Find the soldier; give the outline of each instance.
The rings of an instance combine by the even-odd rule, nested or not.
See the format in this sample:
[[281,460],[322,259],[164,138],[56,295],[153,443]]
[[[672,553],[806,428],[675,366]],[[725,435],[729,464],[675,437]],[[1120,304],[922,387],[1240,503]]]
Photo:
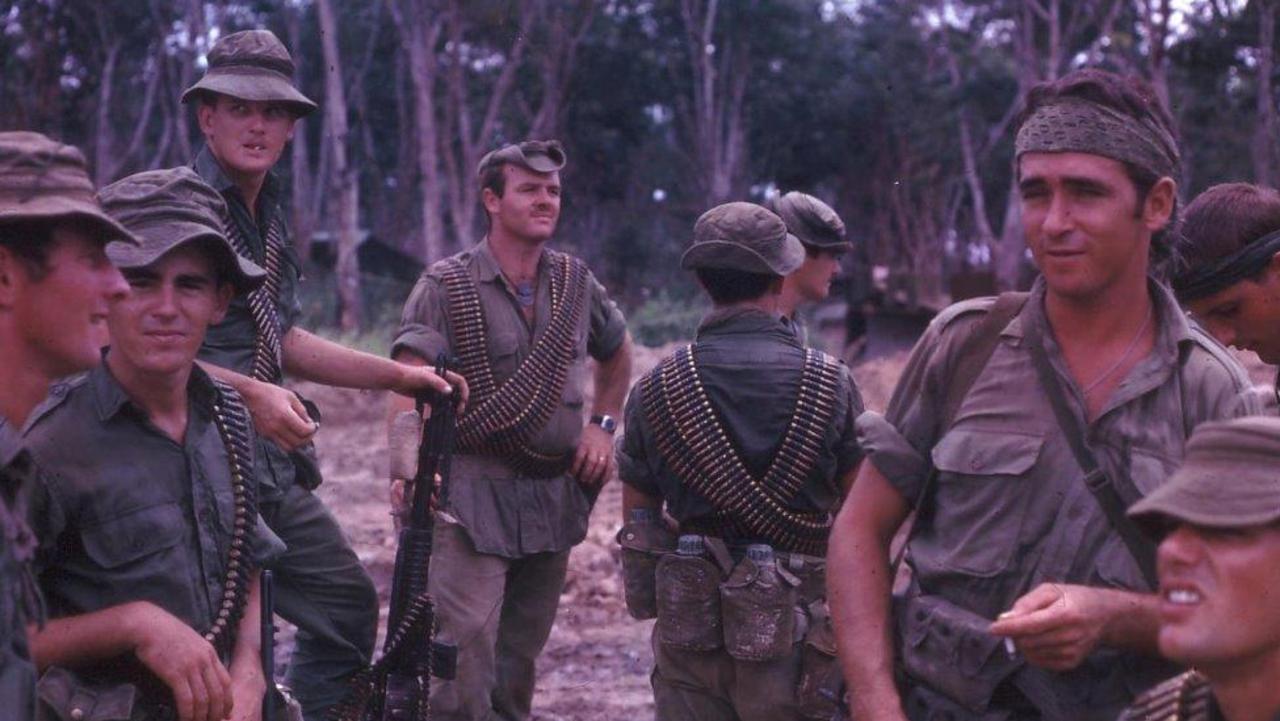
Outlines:
[[101,210],[80,151],[32,132],[4,132],[0,134],[0,532],[0,700],[0,721],[29,721],[34,715],[35,669],[30,656],[26,624],[41,621],[40,603],[30,566],[35,550],[35,538],[28,526],[25,495],[37,472],[17,433],[33,409],[43,399],[54,379],[92,367],[100,362],[100,347],[106,343],[106,313],[109,302],[127,293],[127,285],[102,250],[109,240],[134,241],[131,235]]
[[[699,327],[694,344],[668,357],[634,386],[627,402],[626,431],[617,451],[628,522],[620,536],[624,546],[665,508],[681,533],[678,551],[646,568],[626,568],[630,603],[635,589],[656,585],[655,666],[652,678],[658,720],[832,719],[839,696],[839,676],[825,604],[824,569],[828,529],[860,458],[853,422],[864,408],[855,384],[842,363],[816,350],[806,350],[782,319],[785,284],[805,262],[805,248],[778,216],[757,205],[738,202],[714,207],[699,218],[681,266],[694,272],[715,306]],[[635,548],[659,556],[663,547]]]
[[[433,264],[422,276],[406,303],[392,357],[414,364],[432,363],[442,351],[458,358],[462,374],[472,380],[472,408],[460,417],[450,502],[436,525],[430,588],[435,600],[441,639],[460,644],[456,680],[433,686],[431,700],[434,719],[526,719],[530,713],[536,659],[548,637],[564,581],[570,548],[584,538],[593,500],[612,470],[612,437],[630,374],[630,342],[621,313],[580,259],[544,248],[556,229],[561,200],[560,171],[567,159],[559,141],[529,141],[492,151],[481,159],[477,172],[489,228],[487,236],[471,249]],[[583,379],[586,355],[597,360],[590,424],[583,428]],[[393,488],[393,505],[404,506],[399,482]]]
[[1158,642],[1161,654],[1193,669],[1141,695],[1121,721],[1276,721],[1280,716],[1280,615],[1273,596],[1280,582],[1280,486],[1276,483],[1275,461],[1280,451],[1280,420],[1266,416],[1202,424],[1192,435],[1184,463],[1168,482],[1131,508],[1130,515],[1160,542],[1158,556],[1161,603]]
[[257,452],[263,480],[262,515],[289,548],[276,565],[278,613],[300,629],[286,678],[310,721],[318,721],[346,692],[345,679],[369,662],[375,640],[378,608],[376,590],[338,524],[313,491],[322,482],[311,441],[319,421],[296,394],[281,386],[284,369],[300,378],[330,385],[409,392],[425,386],[447,391],[448,385],[429,371],[342,347],[297,327],[300,308],[297,294],[300,262],[290,242],[281,203],[281,185],[272,171],[292,135],[295,121],[317,107],[292,85],[294,66],[289,53],[270,31],[252,30],[222,37],[209,52],[207,73],[181,96],[184,102],[194,102],[206,144],[193,163],[196,172],[226,200],[225,233],[238,253],[265,268],[268,278],[258,290],[234,300],[224,320],[211,327],[199,357],[208,371],[239,390],[263,439]]
[[188,168],[140,173],[102,189],[105,209],[143,241],[138,247],[113,243],[107,250],[132,290],[112,304],[108,317],[111,345],[101,366],[54,386],[47,401],[34,411],[23,432],[33,454],[48,471],[32,489],[33,517],[40,545],[35,568],[52,620],[32,634],[33,655],[40,669],[40,717],[65,721],[101,718],[202,721],[257,718],[265,687],[258,651],[257,564],[280,545],[257,516],[252,432],[246,411],[232,388],[213,380],[194,363],[206,329],[225,312],[233,292],[249,290],[263,280],[264,271],[237,256],[221,232],[221,199]]
[[799,239],[805,250],[805,259],[799,268],[787,277],[782,288],[781,303],[782,316],[794,326],[803,343],[808,343],[807,332],[797,312],[801,304],[821,302],[828,297],[832,281],[839,271],[842,256],[854,247],[847,239],[844,223],[832,208],[817,198],[801,192],[793,191],[769,201],[766,206],[784,220],[789,232]]
[[1173,279],[1172,285],[1179,299],[1218,340],[1225,344],[1255,351],[1265,363],[1280,364],[1280,194],[1275,189],[1242,183],[1211,186],[1188,205],[1182,229],[1182,241],[1179,248],[1183,266]]
[[[1102,71],[1084,70],[1034,88],[1026,99],[1016,139],[1017,181],[1025,237],[1041,273],[1030,292],[962,302],[942,312],[919,340],[884,416],[865,414],[857,425],[868,458],[832,532],[830,601],[858,719],[1113,719],[1136,690],[1166,672],[1151,654],[1159,602],[1154,594],[1154,549],[1123,516],[1123,508],[1164,482],[1183,453],[1187,435],[1200,422],[1260,411],[1243,370],[1228,352],[1187,320],[1164,285],[1151,278],[1151,257],[1167,255],[1166,228],[1175,214],[1179,156],[1167,113],[1146,85]],[[889,543],[914,507],[919,518],[906,544],[913,578],[892,625],[890,619]],[[901,692],[893,681],[895,636],[907,678]]]

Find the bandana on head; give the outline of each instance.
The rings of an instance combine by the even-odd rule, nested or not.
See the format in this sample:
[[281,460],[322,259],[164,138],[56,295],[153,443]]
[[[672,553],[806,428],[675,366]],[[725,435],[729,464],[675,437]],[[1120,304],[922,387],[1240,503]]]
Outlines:
[[1280,251],[1280,229],[1247,244],[1235,252],[1209,264],[1189,270],[1175,278],[1171,284],[1180,302],[1189,302],[1215,294],[1243,280],[1253,277],[1265,268],[1275,254]]
[[1177,178],[1180,158],[1176,143],[1170,134],[1148,119],[1140,120],[1109,107],[1080,98],[1063,98],[1039,107],[1019,129],[1016,140],[1016,154],[1020,156],[1027,152],[1079,152],[1102,156],[1134,165],[1161,177]]

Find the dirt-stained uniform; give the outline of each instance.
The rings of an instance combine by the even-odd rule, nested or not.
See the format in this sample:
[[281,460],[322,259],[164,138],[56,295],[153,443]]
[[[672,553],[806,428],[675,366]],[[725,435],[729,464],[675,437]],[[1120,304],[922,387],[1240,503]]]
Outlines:
[[40,608],[31,566],[36,546],[35,538],[28,524],[26,496],[36,474],[35,466],[17,433],[0,417],[0,589],[0,667],[0,697],[5,700],[0,706],[0,719],[7,721],[27,721],[34,716],[34,692],[36,673],[31,659],[27,636],[27,624],[40,621]]
[[[49,398],[34,411],[24,430],[25,441],[48,471],[31,490],[33,517],[40,543],[35,569],[52,618],[80,615],[134,601],[149,601],[206,634],[222,612],[237,512],[228,448],[214,418],[216,402],[224,407],[239,402],[235,392],[195,367],[188,384],[189,418],[184,441],[180,444],[151,424],[104,365],[52,387]],[[171,693],[132,656],[74,669],[84,684],[133,684],[139,688],[141,704],[156,720],[174,715]],[[251,560],[258,564],[278,555],[284,548],[256,514],[243,532]],[[243,483],[256,485],[256,477],[249,471],[240,476]],[[52,673],[41,684],[66,684]],[[252,457],[237,461],[246,471],[252,468]]]
[[859,436],[868,458],[908,502],[915,503],[928,475],[938,473],[923,513],[927,518],[911,539],[909,557],[915,580],[908,602],[897,610],[897,644],[910,675],[903,693],[904,710],[912,720],[1034,718],[1113,719],[1136,693],[1171,673],[1159,660],[1101,647],[1071,671],[1057,674],[1036,669],[1006,651],[1000,639],[985,632],[991,620],[1043,581],[1142,591],[1152,589],[1089,489],[1033,368],[1026,338],[1032,329],[1040,331],[1048,358],[1103,470],[1112,478],[1125,477],[1144,495],[1163,483],[1181,459],[1190,431],[1202,422],[1259,412],[1260,408],[1242,368],[1228,352],[1187,319],[1167,289],[1154,281],[1149,284],[1158,331],[1152,352],[1132,369],[1095,420],[1085,422],[1083,399],[1048,328],[1044,310],[1045,285],[1040,278],[1018,315],[1004,327],[991,357],[970,388],[949,427],[938,425],[959,350],[994,304],[990,298],[961,302],[941,312],[918,342],[884,416],[868,413],[858,419]]
[[[432,681],[431,701],[434,719],[488,719],[495,712],[502,718],[525,718],[529,715],[534,685],[534,662],[550,633],[567,567],[569,549],[585,537],[591,502],[577,480],[566,471],[542,478],[523,472],[496,455],[461,452],[453,458],[447,518],[436,524],[430,588],[435,601],[441,640],[460,644],[456,681]],[[406,303],[392,352],[406,350],[432,363],[441,352],[458,353],[444,273],[451,266],[461,267],[475,288],[486,327],[484,349],[496,385],[509,380],[552,324],[551,250],[542,251],[534,289],[532,325],[525,320],[515,289],[501,272],[486,239],[473,248],[433,265],[422,275]],[[578,325],[572,329],[572,357],[558,404],[530,442],[532,450],[552,456],[574,453],[582,430],[586,357],[608,360],[623,346],[625,319],[599,282],[588,272]]]

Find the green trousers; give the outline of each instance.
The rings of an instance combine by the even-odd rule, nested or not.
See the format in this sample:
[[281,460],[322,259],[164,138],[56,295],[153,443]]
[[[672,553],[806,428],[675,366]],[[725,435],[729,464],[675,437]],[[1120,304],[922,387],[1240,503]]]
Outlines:
[[329,708],[347,693],[347,678],[370,662],[376,636],[379,610],[377,591],[337,522],[316,495],[297,484],[292,484],[279,499],[262,503],[260,511],[267,524],[287,545],[287,550],[274,564],[276,613],[299,628],[285,681],[301,705],[306,721],[323,721]]

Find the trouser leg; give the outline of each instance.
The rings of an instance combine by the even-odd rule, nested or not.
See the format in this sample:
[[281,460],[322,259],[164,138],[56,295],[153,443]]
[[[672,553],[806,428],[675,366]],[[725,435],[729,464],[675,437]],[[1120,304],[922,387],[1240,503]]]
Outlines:
[[723,649],[711,651],[690,651],[673,648],[659,642],[656,627],[652,638],[655,666],[651,676],[655,705],[655,721],[740,721],[734,710],[730,694],[733,684],[733,663]]
[[377,631],[378,603],[376,589],[339,526],[319,498],[301,486],[293,485],[285,491],[280,501],[262,504],[264,520],[288,547],[285,553],[275,562],[276,608],[280,616],[298,627],[296,643],[285,680],[303,708],[306,721],[321,721],[329,708],[347,693],[347,678],[370,662]]
[[566,576],[569,550],[559,552],[535,554],[513,561],[507,575],[507,585],[502,607],[497,638],[497,681],[493,694],[493,706],[499,717],[508,721],[524,721],[530,714],[536,676],[536,660],[548,638],[556,615],[559,599]]
[[431,718],[435,721],[489,721],[493,716],[491,696],[497,677],[495,653],[502,602],[510,562],[505,558],[476,552],[466,532],[459,525],[438,522],[435,527],[429,588],[434,600],[439,641],[458,645],[457,677],[451,681],[431,679]]

